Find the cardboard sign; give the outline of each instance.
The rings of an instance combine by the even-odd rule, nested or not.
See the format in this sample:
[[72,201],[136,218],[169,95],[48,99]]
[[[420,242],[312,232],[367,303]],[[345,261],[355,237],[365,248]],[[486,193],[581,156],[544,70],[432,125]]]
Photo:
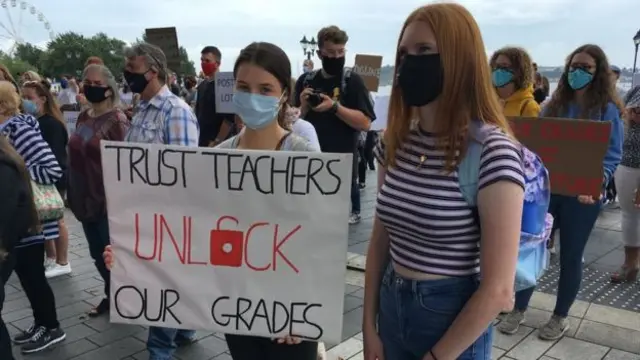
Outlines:
[[63,115],[66,123],[67,125],[67,129],[69,136],[75,132],[77,120],[79,116],[80,112],[81,111],[63,111]]
[[233,72],[217,72],[215,78],[215,95],[216,113],[229,114],[235,114],[235,107],[233,104],[233,96],[235,85],[235,81]]
[[146,39],[148,43],[158,46],[164,53],[167,59],[167,64],[170,69],[175,72],[179,72],[181,65],[181,61],[176,28],[174,27],[168,27],[164,28],[151,28],[145,29]]
[[361,76],[367,89],[372,92],[377,92],[379,86],[382,63],[382,56],[357,54],[355,58],[355,64],[353,68],[353,71]]
[[552,193],[573,196],[584,195],[601,196],[604,180],[603,161],[608,148],[611,125],[610,121],[598,121],[554,118],[527,118],[515,117],[509,119],[517,139],[534,152],[540,156],[549,171],[550,176]]
[[115,260],[111,275],[111,322],[188,329],[200,329],[224,333],[245,334],[274,338],[289,334],[339,344],[341,336],[348,228],[347,222],[353,155],[303,152],[227,150],[101,141],[102,162],[109,217],[109,227]]

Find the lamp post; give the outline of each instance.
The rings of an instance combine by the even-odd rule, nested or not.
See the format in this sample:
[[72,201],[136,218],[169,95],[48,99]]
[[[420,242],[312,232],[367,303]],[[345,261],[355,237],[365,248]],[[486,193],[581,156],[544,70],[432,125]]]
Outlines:
[[636,65],[638,53],[638,49],[640,45],[640,30],[638,30],[638,31],[634,37],[633,38],[634,43],[635,47],[635,51],[633,67],[633,74],[635,74],[636,70]]
[[74,52],[67,52],[66,55],[68,59],[72,59],[72,57],[75,57],[76,59],[80,59],[81,54],[78,52],[72,53]]
[[303,36],[302,41],[301,39],[300,44],[303,50],[304,55],[306,55],[307,59],[310,60],[317,47],[317,43],[313,37],[309,40],[311,41],[307,40],[306,36]]

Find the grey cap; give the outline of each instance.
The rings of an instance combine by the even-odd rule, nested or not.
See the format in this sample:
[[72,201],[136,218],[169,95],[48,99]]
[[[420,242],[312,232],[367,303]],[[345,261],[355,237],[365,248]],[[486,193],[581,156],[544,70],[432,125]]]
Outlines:
[[634,108],[639,108],[640,106],[640,85],[633,87],[625,96],[624,99],[625,108],[629,109]]

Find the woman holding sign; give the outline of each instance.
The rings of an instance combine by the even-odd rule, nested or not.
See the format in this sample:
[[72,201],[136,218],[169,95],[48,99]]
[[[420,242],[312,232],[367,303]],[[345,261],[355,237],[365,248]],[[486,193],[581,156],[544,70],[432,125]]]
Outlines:
[[[615,92],[610,73],[610,67],[604,51],[598,46],[589,44],[579,47],[570,54],[557,88],[548,104],[542,111],[542,116],[572,119],[587,119],[612,122],[608,149],[602,165],[602,183],[603,189],[612,177],[621,159],[623,126],[620,116],[622,107]],[[577,296],[582,278],[582,259],[585,247],[600,211],[601,199],[589,195],[571,196],[552,194],[549,209],[554,218],[561,237],[560,262],[560,274],[556,304],[552,317],[539,331],[539,338],[546,340],[556,340],[563,336],[569,329],[568,313]],[[503,333],[514,334],[525,320],[525,312],[535,288],[517,292],[514,309],[497,327]]]

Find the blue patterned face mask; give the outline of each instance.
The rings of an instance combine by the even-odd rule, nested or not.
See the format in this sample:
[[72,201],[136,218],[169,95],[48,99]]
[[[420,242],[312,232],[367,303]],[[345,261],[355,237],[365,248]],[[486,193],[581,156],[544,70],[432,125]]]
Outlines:
[[514,75],[511,71],[506,69],[498,68],[499,69],[495,69],[492,73],[492,81],[495,87],[496,87],[500,88],[505,86],[510,83],[513,79]]
[[257,130],[265,127],[276,119],[280,106],[280,98],[258,94],[240,91],[235,91],[233,97],[233,103],[235,106],[236,114],[240,116],[245,126],[251,129]]
[[584,88],[589,85],[593,81],[594,75],[589,72],[585,70],[580,68],[572,69],[568,74],[568,83],[570,87],[574,90],[579,90]]
[[32,101],[27,99],[23,99],[23,108],[26,114],[37,116],[38,112],[38,106]]

